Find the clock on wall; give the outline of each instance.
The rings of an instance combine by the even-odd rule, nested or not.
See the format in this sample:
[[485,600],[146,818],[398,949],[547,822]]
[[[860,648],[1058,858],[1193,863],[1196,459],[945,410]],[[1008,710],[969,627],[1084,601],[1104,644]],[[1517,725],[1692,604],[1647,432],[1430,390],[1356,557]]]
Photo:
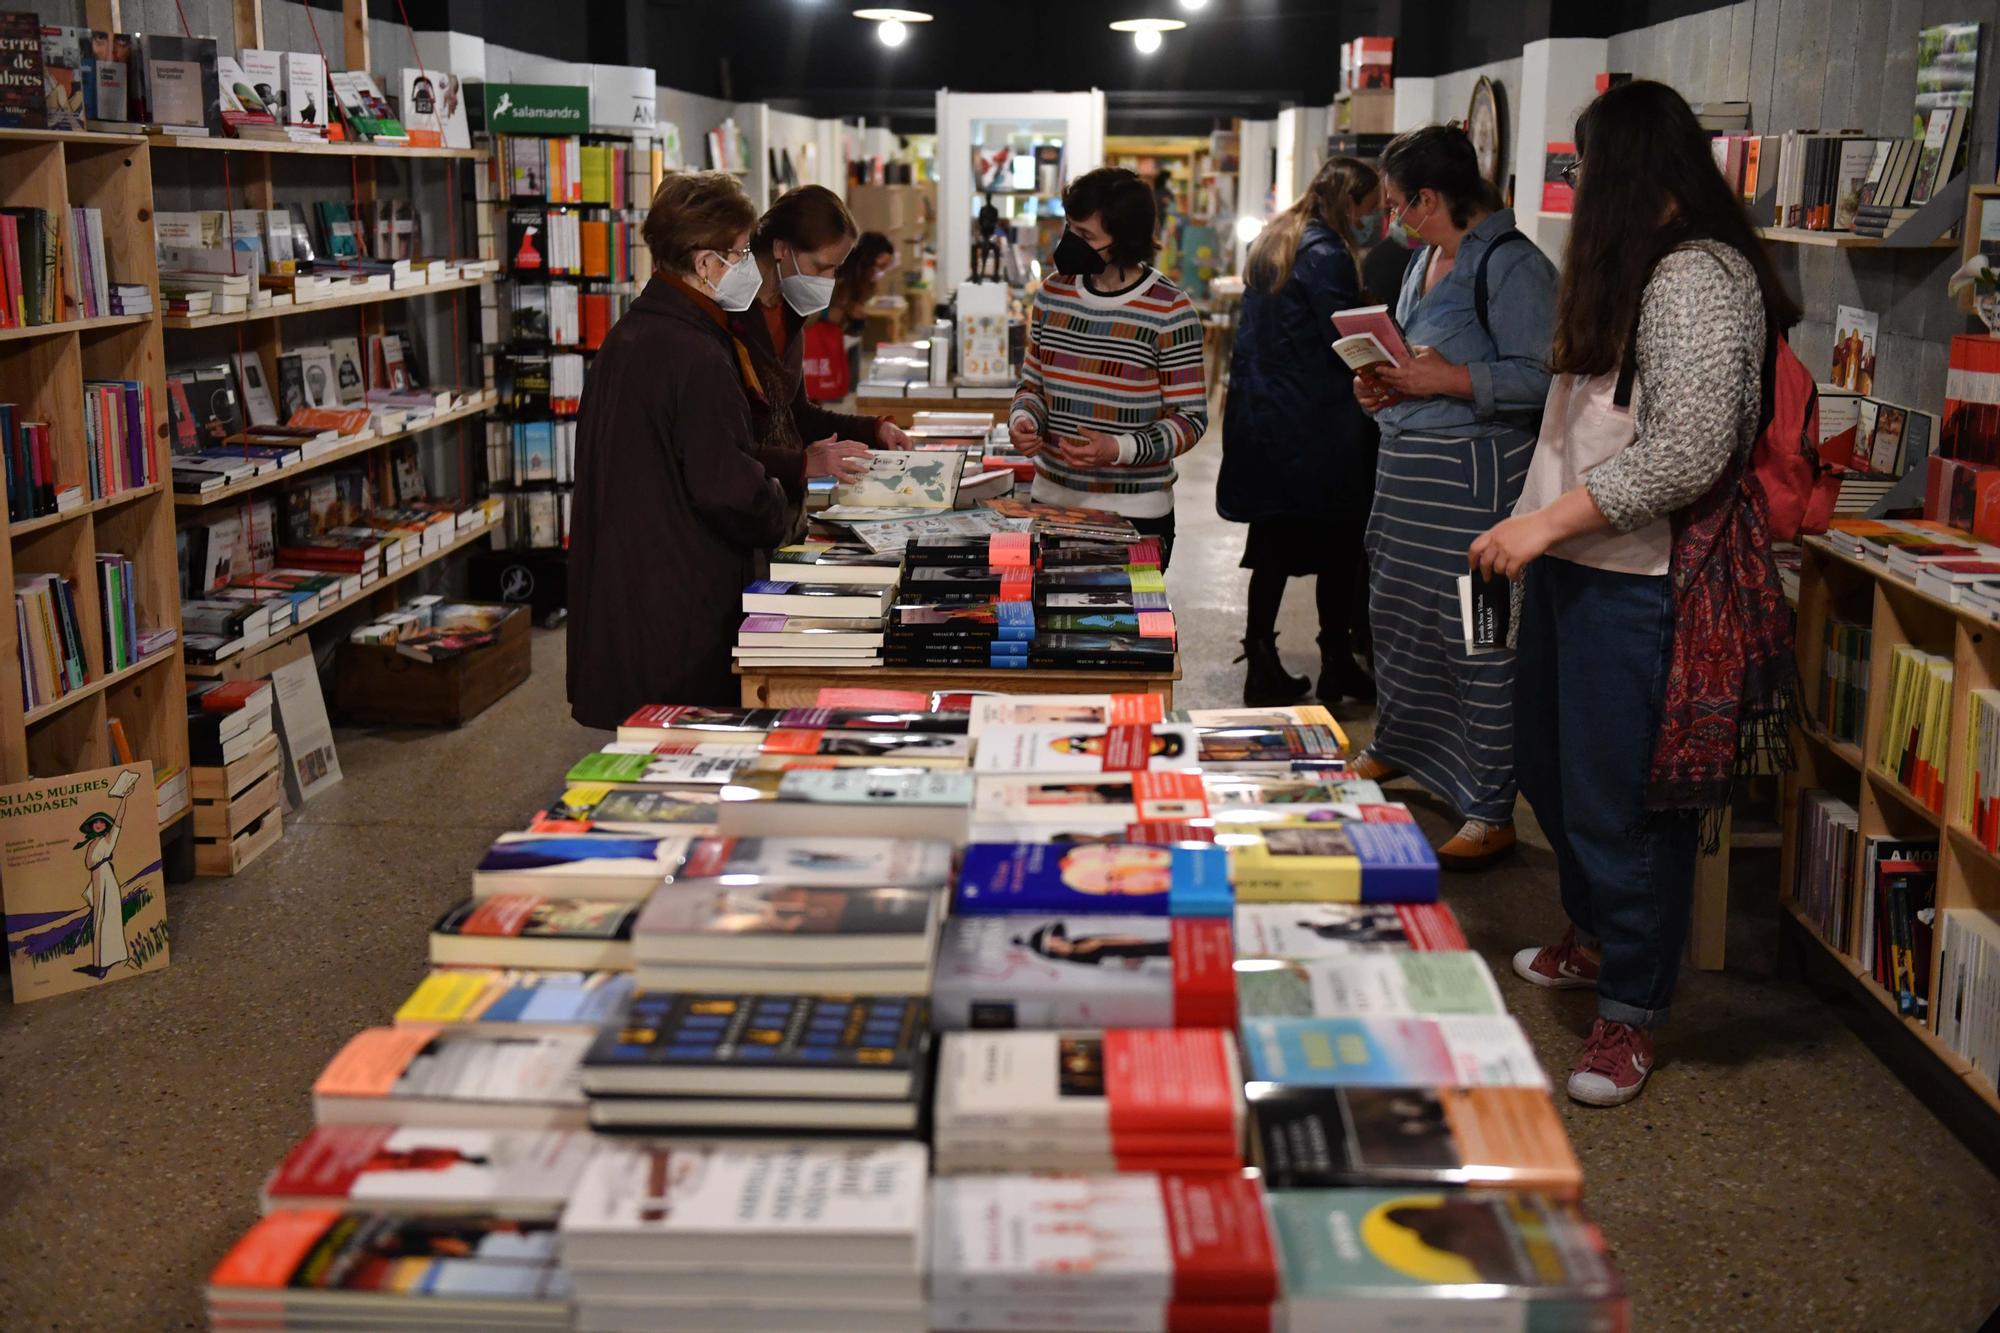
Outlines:
[[1466,130],[1474,147],[1481,176],[1498,187],[1503,183],[1504,119],[1502,101],[1502,86],[1487,76],[1481,76],[1474,85],[1466,120]]

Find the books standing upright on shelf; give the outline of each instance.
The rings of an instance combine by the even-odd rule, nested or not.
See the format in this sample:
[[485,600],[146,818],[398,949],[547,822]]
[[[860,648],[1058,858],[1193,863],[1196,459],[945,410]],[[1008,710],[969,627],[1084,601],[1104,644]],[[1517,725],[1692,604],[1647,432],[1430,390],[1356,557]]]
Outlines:
[[47,124],[47,106],[41,24],[35,13],[0,13],[0,127],[41,128]]
[[310,142],[323,139],[330,119],[326,62],[317,52],[286,52],[283,57],[285,124],[288,132],[294,140]]
[[214,38],[147,34],[143,41],[149,114],[164,134],[222,137],[226,130],[221,115],[221,98],[217,67],[217,46]]
[[162,968],[168,964],[168,930],[152,763],[140,762],[0,787],[0,902],[4,902],[8,958],[15,1003],[45,998]]
[[52,129],[83,130],[89,117],[89,88],[94,63],[91,33],[89,28],[46,26],[42,29],[42,50],[47,126]]

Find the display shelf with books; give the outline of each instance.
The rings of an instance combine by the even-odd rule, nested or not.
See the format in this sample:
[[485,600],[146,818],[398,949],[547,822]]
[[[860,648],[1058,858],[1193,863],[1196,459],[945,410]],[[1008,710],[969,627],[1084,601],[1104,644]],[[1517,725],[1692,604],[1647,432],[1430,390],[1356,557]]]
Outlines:
[[[1868,704],[1859,747],[1840,741],[1816,722],[1804,728],[1797,769],[1785,779],[1780,891],[1786,946],[1807,969],[1889,1015],[1905,1038],[1883,1052],[1914,1090],[1977,1146],[2000,1132],[2000,1101],[1991,1067],[1976,1067],[1940,1034],[1949,1014],[1954,1040],[1969,1045],[1971,1032],[2000,1022],[1991,990],[1973,987],[1943,951],[1938,922],[1947,915],[1988,916],[2000,911],[2000,858],[1990,849],[1994,824],[1982,775],[1993,767],[1986,749],[2000,734],[1974,725],[2000,679],[2000,626],[1971,601],[1954,602],[1889,565],[1884,553],[1938,535],[1929,529],[1897,531],[1899,525],[1842,520],[1827,538],[1807,538],[1802,554],[1798,640],[1801,679],[1821,680],[1837,625],[1866,627],[1866,637],[1840,632],[1863,647]],[[1851,810],[1853,853],[1826,860],[1821,836],[1808,837],[1808,809],[1829,799]],[[1884,860],[1925,848],[1913,862]]]
[[163,318],[164,327],[173,330],[200,330],[313,314],[335,309],[379,306],[423,297],[471,290],[490,285],[494,280],[491,274],[482,273],[474,277],[450,279],[382,292],[368,292],[350,296],[337,295],[299,304],[271,305],[239,312],[193,316],[169,315]]
[[[150,760],[162,785],[184,775],[188,749],[176,702],[183,688],[172,506],[166,492],[164,357],[153,295],[157,286],[152,230],[152,163],[147,144],[137,136],[21,129],[0,132],[0,197],[11,245],[21,256],[6,265],[6,280],[22,297],[21,310],[0,316],[0,450],[4,454],[9,516],[4,575],[15,594],[16,628],[0,669],[0,781],[52,777],[133,759]],[[84,317],[85,310],[129,298],[147,310]]]
[[[487,150],[480,148],[436,147],[355,142],[287,143],[220,138],[161,135],[147,136],[156,150],[217,151],[306,156],[363,157],[390,159],[452,159],[484,162]],[[109,138],[121,138],[125,136],[103,136]]]
[[1873,236],[1851,232],[1817,231],[1793,227],[1764,226],[1757,229],[1759,235],[1768,241],[1784,244],[1845,249],[1957,249],[1960,243],[1956,236],[1939,237],[1913,245],[1898,242],[1893,237]]

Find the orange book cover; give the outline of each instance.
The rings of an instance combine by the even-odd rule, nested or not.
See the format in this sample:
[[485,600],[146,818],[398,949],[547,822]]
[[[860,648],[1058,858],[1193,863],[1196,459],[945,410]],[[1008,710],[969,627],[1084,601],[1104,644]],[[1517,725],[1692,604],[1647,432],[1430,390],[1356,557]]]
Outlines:
[[421,1026],[369,1028],[355,1035],[336,1055],[315,1082],[315,1095],[356,1096],[387,1096],[415,1056],[442,1030],[436,1025]]
[[609,277],[609,223],[601,221],[585,221],[580,224],[582,265],[583,275],[593,277]]
[[211,1274],[210,1285],[229,1288],[285,1289],[309,1251],[343,1215],[340,1209],[301,1209],[275,1212],[260,1219],[226,1254]]

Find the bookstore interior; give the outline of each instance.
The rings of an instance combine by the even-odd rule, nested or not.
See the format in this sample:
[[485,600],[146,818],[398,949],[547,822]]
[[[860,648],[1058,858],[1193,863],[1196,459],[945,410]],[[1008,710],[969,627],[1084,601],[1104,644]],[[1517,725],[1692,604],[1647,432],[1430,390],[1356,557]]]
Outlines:
[[[0,1323],[8,1327],[801,1333],[1980,1328],[2000,1310],[2000,85],[2000,1],[1491,4],[1467,0],[1043,0],[870,9],[844,1],[6,0],[0,4],[0,434],[16,617],[0,683],[0,870],[10,1003],[0,1007]],[[1608,296],[1572,265],[1630,279]]]

